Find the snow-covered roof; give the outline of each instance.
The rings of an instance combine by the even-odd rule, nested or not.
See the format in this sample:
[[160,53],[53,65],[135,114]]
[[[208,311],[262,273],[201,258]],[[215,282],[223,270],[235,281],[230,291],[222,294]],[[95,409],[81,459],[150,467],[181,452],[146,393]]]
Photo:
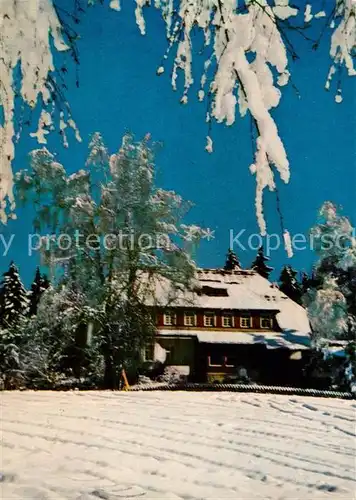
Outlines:
[[349,340],[334,339],[320,338],[319,340],[321,344],[324,344],[329,347],[345,347],[349,344]]
[[[311,330],[306,310],[281,292],[278,287],[252,270],[242,270],[226,271],[219,269],[198,269],[196,278],[195,291],[179,290],[174,292],[169,281],[164,278],[156,278],[155,299],[152,294],[146,294],[146,302],[163,306],[181,307],[202,309],[225,310],[234,309],[238,310],[271,311],[277,312],[277,322],[283,331],[290,334],[310,336]],[[206,294],[203,287],[215,288],[217,292],[216,296]],[[224,288],[227,295],[219,295]]]
[[320,345],[325,346],[322,347],[322,351],[326,357],[330,356],[335,357],[347,358],[346,352],[346,348],[350,342],[346,340],[333,339],[321,338],[319,339]]
[[[166,306],[168,302],[171,306],[180,307],[189,307],[220,310],[218,309],[261,310],[271,310],[275,311],[279,310],[274,297],[275,293],[270,287],[271,284],[268,281],[268,289],[261,293],[258,288],[258,284],[253,281],[256,274],[254,271],[237,271],[229,272],[217,270],[198,270],[194,291],[181,290],[175,291],[168,280],[164,278],[158,278],[155,290],[155,300],[158,305]],[[204,291],[209,288],[211,292],[216,291],[216,295],[210,294]],[[225,291],[225,296],[221,293]]]
[[279,348],[287,348],[291,350],[302,350],[310,348],[310,340],[309,336],[294,334],[286,332],[279,333],[275,332],[261,332],[256,331],[252,332],[228,331],[225,329],[211,331],[205,330],[160,329],[157,335],[164,337],[195,337],[200,343],[233,344],[261,344],[266,345],[268,349]]
[[[281,292],[277,286],[261,276],[256,271],[239,269],[232,271],[226,271],[219,269],[197,269],[195,291],[179,290],[174,292],[169,281],[164,278],[156,278],[155,297],[146,295],[146,302],[162,306],[166,306],[218,310],[233,310],[275,311],[277,321],[284,334],[291,336],[304,336],[309,343],[311,330],[306,310]],[[203,287],[215,288],[218,293],[214,296],[206,294]],[[221,290],[226,290],[226,295],[221,295]]]
[[325,356],[329,356],[345,358],[347,357],[346,353],[344,348],[335,346],[333,346],[323,349],[323,351]]

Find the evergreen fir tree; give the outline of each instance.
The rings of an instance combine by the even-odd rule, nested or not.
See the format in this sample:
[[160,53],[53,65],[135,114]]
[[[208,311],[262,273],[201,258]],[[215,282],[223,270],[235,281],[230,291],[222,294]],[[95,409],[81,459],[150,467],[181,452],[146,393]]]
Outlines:
[[29,293],[29,315],[31,316],[36,315],[39,302],[44,291],[48,288],[50,283],[46,275],[41,275],[39,267],[37,266],[34,280],[31,286],[31,289]]
[[0,322],[3,327],[13,326],[19,323],[20,320],[27,314],[29,303],[28,294],[24,286],[21,281],[17,268],[13,262],[11,262],[9,270],[3,274],[4,278],[1,284],[0,293]]
[[267,279],[269,279],[269,275],[273,270],[274,269],[266,264],[270,259],[264,255],[264,254],[263,244],[259,249],[256,258],[250,267],[263,277]]
[[225,270],[233,270],[239,268],[241,268],[241,266],[237,256],[232,250],[233,249],[229,248],[226,258],[224,269]]
[[302,295],[304,295],[310,288],[310,282],[311,278],[309,277],[308,273],[304,272],[301,272],[301,280],[300,278],[301,283]]
[[42,287],[43,287],[45,291],[46,290],[51,286],[51,283],[46,274],[42,274]]
[[300,284],[302,296],[303,296],[310,291],[316,289],[322,285],[322,281],[315,271],[315,269],[314,268],[310,274],[306,272],[301,272],[300,279]]
[[280,283],[279,287],[281,291],[294,301],[300,304],[301,300],[302,292],[301,287],[296,277],[297,273],[292,267],[287,265],[283,267],[280,277],[279,281]]

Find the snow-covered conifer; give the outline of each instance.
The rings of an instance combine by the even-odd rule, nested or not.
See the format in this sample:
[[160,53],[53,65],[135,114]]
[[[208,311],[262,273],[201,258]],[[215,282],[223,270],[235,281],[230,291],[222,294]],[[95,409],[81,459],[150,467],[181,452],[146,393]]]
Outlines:
[[32,282],[30,291],[29,291],[28,295],[30,303],[29,304],[29,316],[36,315],[39,302],[42,296],[45,291],[49,286],[49,282],[47,276],[41,274],[39,267],[36,268],[34,281]]
[[262,276],[267,279],[269,279],[269,275],[273,270],[274,269],[265,263],[270,261],[270,258],[265,256],[263,246],[261,246],[258,251],[256,258],[251,265],[251,268],[256,271]]
[[225,265],[224,266],[224,270],[230,271],[232,270],[241,268],[241,266],[238,258],[235,252],[230,248],[229,247],[226,257]]
[[311,290],[315,290],[317,288],[322,284],[322,280],[321,278],[317,276],[316,270],[314,267],[309,275],[307,272],[301,272],[300,280],[302,296],[303,296]]
[[29,303],[28,294],[24,286],[21,281],[18,270],[14,263],[12,262],[7,272],[3,273],[3,278],[0,290],[0,320],[2,325],[6,327],[10,327],[17,324],[21,319],[21,318],[27,314]]
[[279,280],[280,284],[279,285],[280,290],[297,303],[301,303],[301,288],[296,276],[297,276],[297,272],[290,266],[286,265],[288,266],[284,266],[281,272]]

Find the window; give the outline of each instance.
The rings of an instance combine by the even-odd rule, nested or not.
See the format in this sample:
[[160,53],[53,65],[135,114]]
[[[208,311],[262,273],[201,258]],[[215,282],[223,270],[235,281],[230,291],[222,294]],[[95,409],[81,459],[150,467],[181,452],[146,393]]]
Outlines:
[[235,365],[235,359],[233,357],[229,356],[225,356],[224,363],[226,367],[234,367]]
[[218,354],[213,354],[209,356],[208,357],[208,363],[210,367],[222,367],[224,363],[224,358],[222,355]]
[[187,326],[195,326],[196,324],[196,316],[194,312],[189,311],[184,313],[184,325]]
[[251,328],[252,326],[252,317],[249,315],[242,315],[240,318],[240,327],[243,328]]
[[260,327],[264,329],[271,329],[273,326],[273,322],[272,318],[268,317],[261,317],[260,320]]
[[175,362],[175,348],[174,344],[172,344],[168,346],[169,347],[165,346],[167,354],[166,364],[174,364]]
[[228,356],[217,354],[213,354],[209,356],[208,357],[208,361],[209,367],[234,367],[236,363],[234,358],[230,356]]
[[225,313],[224,312],[222,319],[222,323],[223,327],[233,327],[234,325],[234,319],[232,315],[233,314]]
[[267,301],[276,301],[276,297],[274,296],[268,295],[266,295],[264,296]]
[[164,325],[167,326],[175,325],[176,323],[176,314],[172,312],[165,312],[164,315]]
[[153,361],[154,359],[154,344],[152,340],[151,342],[147,343],[144,350],[144,361]]
[[205,285],[203,285],[201,289],[201,293],[204,295],[210,296],[221,297],[228,296],[228,292],[226,288],[218,288]]
[[214,327],[216,322],[215,317],[215,313],[211,312],[206,312],[204,315],[204,326],[209,327]]

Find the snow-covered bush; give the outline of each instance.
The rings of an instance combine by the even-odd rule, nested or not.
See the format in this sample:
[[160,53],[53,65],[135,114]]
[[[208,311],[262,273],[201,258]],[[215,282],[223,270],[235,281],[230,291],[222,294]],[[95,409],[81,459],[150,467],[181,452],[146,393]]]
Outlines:
[[344,369],[345,380],[345,384],[349,389],[352,393],[356,395],[356,340],[348,343],[345,350],[346,354],[346,361]]
[[29,378],[29,373],[33,367],[37,364],[36,351],[31,340],[31,334],[28,328],[29,320],[26,318],[21,318],[19,321],[5,329],[0,329],[0,377],[4,389],[18,389],[28,386]]
[[186,376],[182,374],[182,373],[177,367],[173,366],[166,366],[162,375],[158,377],[158,381],[170,384],[175,384],[186,381]]
[[151,385],[153,382],[154,381],[147,376],[143,375],[139,375],[137,385]]
[[26,387],[53,388],[62,383],[65,378],[79,379],[83,377],[97,379],[100,361],[97,351],[97,346],[94,342],[90,347],[82,344],[79,340],[81,332],[80,328],[85,308],[84,298],[63,286],[56,290],[52,288],[45,291],[38,306],[37,314],[26,320],[21,327],[21,334],[24,340],[21,346],[20,353],[21,368]]
[[2,330],[0,333],[0,379],[2,388],[6,390],[13,389],[18,389],[25,386],[22,366],[20,356],[20,347],[15,342],[15,338],[14,340],[7,330]]
[[336,346],[334,342],[327,339],[319,342],[313,357],[313,373],[315,378],[320,380],[324,379],[327,384],[324,388],[328,389],[355,392],[355,386],[356,380],[355,376],[356,370],[355,347],[355,342],[343,342],[342,347]]

